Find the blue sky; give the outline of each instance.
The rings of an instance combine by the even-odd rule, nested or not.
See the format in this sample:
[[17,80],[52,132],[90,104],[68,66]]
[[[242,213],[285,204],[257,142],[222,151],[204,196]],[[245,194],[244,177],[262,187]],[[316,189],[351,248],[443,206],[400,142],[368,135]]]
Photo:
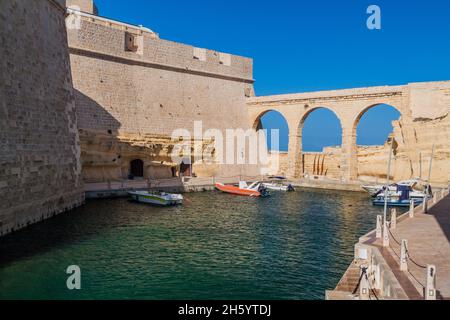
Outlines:
[[[259,1],[241,0],[214,1],[206,0],[187,1],[109,0],[96,0],[101,15],[148,27],[159,33],[162,38],[254,58],[254,72],[256,95],[264,95],[382,85],[406,84],[410,82],[450,80],[450,1],[444,0],[345,0],[341,1],[323,0],[308,1],[296,0]],[[321,111],[320,123],[309,126],[309,119],[304,134],[313,140],[303,144],[317,150],[324,143],[339,144],[340,140],[332,114]],[[364,123],[370,128],[360,133],[359,142],[363,144],[383,143],[391,129],[390,123],[396,112],[386,111],[379,113],[369,114],[373,119]],[[380,5],[382,17],[382,30],[368,30],[366,26],[366,8],[372,4]],[[268,128],[278,127],[283,123],[269,114],[263,123]],[[329,134],[325,138],[317,137],[313,132],[318,129]],[[280,147],[288,145],[283,140]],[[380,126],[380,121],[389,124]],[[317,118],[313,113],[310,118]]]

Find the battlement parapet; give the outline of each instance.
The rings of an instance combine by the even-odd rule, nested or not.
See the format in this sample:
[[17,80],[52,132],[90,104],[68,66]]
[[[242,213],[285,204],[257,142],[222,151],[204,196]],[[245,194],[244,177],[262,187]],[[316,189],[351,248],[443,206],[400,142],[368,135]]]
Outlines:
[[101,57],[106,60],[114,60],[126,63],[145,65],[149,67],[162,68],[187,73],[223,78],[234,81],[253,83],[253,59],[196,47],[171,41],[160,39],[159,35],[151,29],[97,16],[68,8],[69,15],[78,15],[81,20],[79,29],[68,29],[69,46],[73,54]]

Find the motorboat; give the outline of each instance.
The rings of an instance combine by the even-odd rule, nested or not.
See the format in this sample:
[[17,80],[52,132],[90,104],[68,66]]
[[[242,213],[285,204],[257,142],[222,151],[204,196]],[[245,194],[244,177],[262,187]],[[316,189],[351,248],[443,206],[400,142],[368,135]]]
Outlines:
[[[417,191],[413,189],[410,192],[409,197],[412,199],[419,199],[423,200],[424,198],[429,197],[425,192]],[[400,192],[396,189],[395,191],[390,190],[388,194],[388,196],[400,196]],[[384,198],[385,192],[382,190],[373,197],[377,197],[379,196]]]
[[255,197],[264,197],[269,196],[267,189],[263,184],[259,182],[255,182],[249,186],[247,184],[245,181],[240,181],[239,186],[229,185],[225,185],[221,183],[216,183],[215,185],[216,189],[226,193],[244,196]]
[[[389,186],[389,192],[397,192],[397,190],[398,186],[407,186],[413,189],[419,182],[419,180],[415,179],[411,180],[408,180],[400,181]],[[372,197],[376,197],[377,196],[382,192],[384,191],[385,187],[385,185],[363,185],[362,188],[369,193]],[[416,190],[412,190],[416,193],[413,195],[419,198],[420,198],[420,194],[421,192]],[[425,195],[424,193],[421,194]]]
[[[377,195],[381,190],[382,192],[383,186],[381,185],[362,185],[364,186],[360,186],[373,197],[377,196]],[[393,185],[389,186],[389,191],[395,191],[396,189]]]
[[397,185],[397,189],[394,193],[390,191],[389,192],[386,200],[385,192],[379,193],[372,201],[373,205],[378,206],[384,206],[387,199],[387,205],[390,207],[409,207],[412,201],[414,204],[414,206],[420,205],[424,200],[426,196],[419,198],[415,198],[411,197],[412,188],[406,185]]
[[263,184],[267,189],[277,191],[284,191],[286,192],[291,191],[295,191],[295,189],[291,184],[287,185],[284,185],[280,183],[275,183],[271,182],[269,183],[263,183]]
[[[400,199],[399,197],[395,197],[389,196],[387,200],[387,203],[388,207],[409,207],[411,202],[411,200],[407,199]],[[385,205],[385,201],[384,197],[376,197],[372,202],[374,206],[383,206]],[[419,199],[412,199],[413,203],[414,201],[414,207],[423,203],[423,200]]]
[[184,199],[181,194],[174,194],[162,192],[156,192],[138,191],[134,191],[128,193],[135,202],[143,203],[161,206],[168,206],[181,205]]

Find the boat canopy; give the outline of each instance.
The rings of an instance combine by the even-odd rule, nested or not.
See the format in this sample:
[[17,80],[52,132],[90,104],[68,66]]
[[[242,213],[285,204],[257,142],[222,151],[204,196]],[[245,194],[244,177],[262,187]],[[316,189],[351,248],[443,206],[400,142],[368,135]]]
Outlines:
[[410,199],[410,195],[411,187],[407,185],[398,185],[397,187],[397,191],[401,193],[400,196],[400,201],[404,200],[408,200]]

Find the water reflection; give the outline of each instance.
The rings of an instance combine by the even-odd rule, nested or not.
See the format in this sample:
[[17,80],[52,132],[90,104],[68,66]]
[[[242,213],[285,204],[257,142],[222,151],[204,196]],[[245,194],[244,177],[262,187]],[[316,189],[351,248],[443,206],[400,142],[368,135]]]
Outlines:
[[[188,200],[183,207],[169,208],[158,208],[130,203],[126,199],[90,201],[84,207],[0,239],[0,298],[113,299],[323,299],[325,290],[334,287],[352,259],[353,246],[359,237],[375,226],[375,215],[381,214],[381,209],[372,207],[365,193],[351,193],[304,189],[294,193],[279,193],[265,199],[239,197],[213,192],[186,195]],[[73,292],[65,289],[66,269],[71,263],[81,266],[83,291]]]

